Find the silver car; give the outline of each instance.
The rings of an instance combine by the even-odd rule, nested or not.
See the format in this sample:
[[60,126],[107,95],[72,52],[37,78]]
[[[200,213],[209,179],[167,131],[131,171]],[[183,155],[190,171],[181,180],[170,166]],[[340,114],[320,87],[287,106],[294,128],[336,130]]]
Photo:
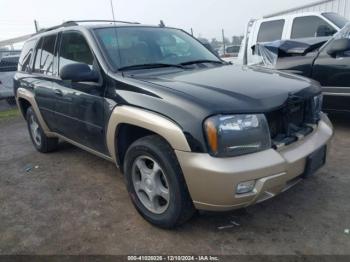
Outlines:
[[9,104],[11,105],[15,104],[14,94],[13,91],[13,78],[17,70],[17,63],[18,65],[19,56],[17,55],[9,55],[1,58],[0,63],[0,100],[6,99]]

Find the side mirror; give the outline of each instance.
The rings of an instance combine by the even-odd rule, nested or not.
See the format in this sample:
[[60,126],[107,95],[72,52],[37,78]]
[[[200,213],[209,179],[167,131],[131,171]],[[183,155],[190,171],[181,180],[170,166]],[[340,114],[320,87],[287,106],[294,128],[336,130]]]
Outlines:
[[62,80],[69,80],[73,82],[98,82],[99,78],[99,77],[98,73],[94,70],[91,69],[89,65],[82,63],[75,63],[71,64],[68,64],[63,67],[60,71],[60,76]]
[[334,42],[330,44],[330,47],[327,52],[330,56],[335,57],[339,53],[347,51],[350,51],[350,39],[346,38],[344,38],[340,39],[334,40]]

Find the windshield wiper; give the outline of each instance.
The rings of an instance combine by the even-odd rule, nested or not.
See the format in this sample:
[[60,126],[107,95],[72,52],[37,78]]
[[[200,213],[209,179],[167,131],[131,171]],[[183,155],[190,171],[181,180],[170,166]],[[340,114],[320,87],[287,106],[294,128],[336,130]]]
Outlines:
[[202,59],[204,60],[195,60],[182,63],[180,64],[184,66],[187,65],[189,65],[203,63],[211,63],[220,64],[224,64],[224,62],[219,60],[208,60]]
[[176,64],[156,63],[148,63],[150,64],[145,64],[133,65],[122,67],[118,69],[120,71],[129,70],[133,70],[150,69],[156,68],[169,67],[173,67],[185,69],[183,65],[179,64],[180,65]]

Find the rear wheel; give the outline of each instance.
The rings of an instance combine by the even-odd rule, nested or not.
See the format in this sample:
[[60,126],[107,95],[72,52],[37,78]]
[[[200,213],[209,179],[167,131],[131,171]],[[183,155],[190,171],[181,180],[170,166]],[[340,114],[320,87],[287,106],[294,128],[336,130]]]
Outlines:
[[172,228],[185,222],[193,216],[195,210],[186,185],[182,172],[172,148],[168,144],[165,140],[158,136],[154,135],[139,139],[130,146],[126,154],[124,164],[124,170],[128,191],[131,197],[133,203],[140,214],[149,222],[157,226],[165,228]]
[[50,138],[46,136],[42,129],[32,108],[33,107],[29,107],[27,110],[26,116],[28,129],[30,136],[34,146],[39,152],[46,153],[51,152],[57,149],[58,143],[58,139],[56,138]]

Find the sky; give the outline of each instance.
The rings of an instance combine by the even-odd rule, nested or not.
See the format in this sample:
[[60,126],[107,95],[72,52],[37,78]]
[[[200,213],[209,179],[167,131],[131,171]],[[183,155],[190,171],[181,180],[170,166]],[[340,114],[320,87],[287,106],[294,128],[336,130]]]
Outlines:
[[[195,36],[204,37],[210,39],[214,37],[221,39],[221,30],[224,29],[227,37],[243,34],[247,23],[250,18],[258,18],[269,13],[314,2],[316,0],[197,0],[113,0],[115,15],[117,20],[137,21],[146,24],[159,24],[161,18],[166,25],[181,28],[189,31],[193,28]],[[68,20],[91,19],[112,19],[110,0],[0,0],[0,38],[1,40],[29,34],[34,32],[34,18],[38,21],[40,27],[47,27],[59,24]]]

